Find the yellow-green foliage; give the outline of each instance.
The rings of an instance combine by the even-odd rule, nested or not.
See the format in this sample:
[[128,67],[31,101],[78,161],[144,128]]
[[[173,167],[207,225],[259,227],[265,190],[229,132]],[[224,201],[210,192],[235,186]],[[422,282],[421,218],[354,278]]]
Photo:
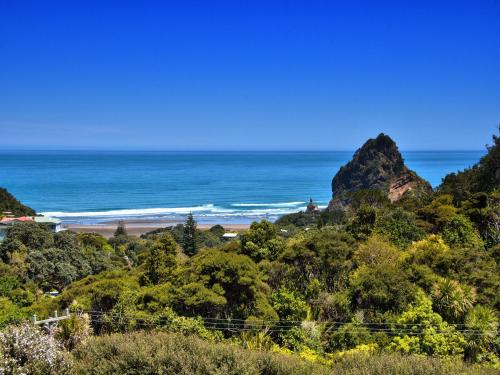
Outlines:
[[395,336],[392,343],[388,349],[407,354],[423,354],[443,356],[450,355],[460,355],[464,352],[465,340],[463,335],[443,320],[441,316],[432,310],[432,301],[420,290],[417,294],[416,304],[410,305],[410,309],[406,311],[398,318],[396,322],[399,326],[398,330],[404,330],[405,334]]

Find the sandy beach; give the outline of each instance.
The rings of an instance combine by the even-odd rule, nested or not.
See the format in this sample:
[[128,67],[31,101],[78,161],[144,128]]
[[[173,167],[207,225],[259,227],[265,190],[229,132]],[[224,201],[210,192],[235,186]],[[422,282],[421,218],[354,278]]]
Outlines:
[[[154,221],[124,220],[127,232],[130,235],[139,236],[150,231],[160,228],[177,225],[180,222],[166,221]],[[107,238],[112,237],[117,227],[118,223],[117,221],[103,223],[90,225],[88,224],[68,224],[63,226],[63,228],[81,233],[97,233]],[[241,231],[249,228],[251,224],[220,224],[228,231]],[[216,224],[198,224],[197,227],[203,230],[207,230]]]

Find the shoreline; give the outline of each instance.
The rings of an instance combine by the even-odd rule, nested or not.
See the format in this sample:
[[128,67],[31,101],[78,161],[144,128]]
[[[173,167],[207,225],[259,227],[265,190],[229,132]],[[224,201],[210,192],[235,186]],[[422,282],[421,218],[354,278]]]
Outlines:
[[[129,235],[138,236],[157,229],[174,226],[178,224],[182,224],[182,222],[164,220],[160,221],[148,220],[144,221],[136,220],[123,220],[126,230]],[[91,224],[66,224],[61,227],[65,230],[70,230],[79,233],[96,233],[108,238],[112,237],[117,227],[119,221],[110,221],[110,222]],[[232,231],[242,231],[248,229],[251,224],[243,223],[220,223],[227,232]],[[208,224],[203,223],[197,224],[197,228],[203,230],[207,230],[218,223]]]

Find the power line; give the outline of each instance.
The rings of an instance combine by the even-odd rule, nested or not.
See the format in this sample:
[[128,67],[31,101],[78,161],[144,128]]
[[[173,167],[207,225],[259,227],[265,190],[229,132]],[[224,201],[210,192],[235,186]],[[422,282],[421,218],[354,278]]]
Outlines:
[[[435,334],[448,335],[453,335],[459,333],[468,336],[498,335],[498,331],[489,330],[457,329],[450,331],[437,330],[432,332],[426,331],[416,331],[410,328],[390,328],[370,327],[370,323],[361,323],[353,326],[348,329],[341,332],[347,334],[366,333],[367,330],[372,333],[384,333],[396,335],[407,335],[411,336]],[[232,323],[230,320],[222,321],[203,322],[206,329],[221,331],[242,332],[248,332],[263,331],[267,333],[273,333],[286,332],[295,327],[300,327],[302,324],[287,324],[266,326],[262,324],[257,324],[253,322],[245,322],[241,319],[237,319],[241,323]],[[116,312],[108,313],[100,311],[85,311],[82,313],[88,313],[92,318],[94,322],[105,323],[109,323],[113,322],[118,323],[123,320],[134,320],[133,325],[140,327],[153,327],[162,328],[169,322],[168,318],[163,318],[159,317],[148,321],[146,317],[127,314],[121,314]],[[340,328],[351,323],[343,322],[318,322],[319,326]],[[423,326],[424,329],[434,329],[439,327],[436,325],[426,325],[422,323],[413,325],[418,327]],[[397,323],[382,323],[378,322],[378,324],[394,325],[397,326]],[[281,322],[298,322],[296,321],[278,321]],[[275,321],[266,321],[269,322],[277,322]],[[404,324],[411,326],[411,324]]]
[[[196,319],[200,318],[205,322],[236,322],[239,324],[244,324],[265,325],[270,324],[274,325],[287,324],[294,324],[298,325],[302,324],[305,320],[268,320],[250,319],[252,320],[233,318],[218,318],[198,316],[194,317],[190,317],[178,316],[181,318]],[[389,326],[393,325],[398,326],[423,326],[427,327],[432,326],[438,326],[438,324],[416,323],[379,322],[359,322],[331,321],[323,320],[325,321],[310,321],[319,324],[342,325],[350,324],[369,326],[375,325],[382,325]],[[84,310],[83,313],[102,315],[109,315],[117,313],[112,311],[108,312],[91,310]],[[446,323],[448,327],[466,327],[466,324],[454,323]],[[125,314],[129,317],[140,319],[144,319],[144,316]],[[157,317],[161,319],[161,316]]]

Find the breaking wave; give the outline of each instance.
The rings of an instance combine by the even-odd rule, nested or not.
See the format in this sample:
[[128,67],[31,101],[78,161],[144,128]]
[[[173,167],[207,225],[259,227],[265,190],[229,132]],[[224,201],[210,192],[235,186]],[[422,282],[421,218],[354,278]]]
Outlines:
[[283,215],[305,210],[306,206],[304,202],[286,202],[284,203],[240,203],[230,204],[229,207],[222,207],[211,204],[206,204],[197,206],[179,207],[169,207],[134,209],[118,209],[102,211],[67,212],[63,211],[41,212],[45,216],[56,217],[67,223],[83,222],[87,223],[109,221],[123,219],[136,219],[140,220],[155,219],[181,219],[191,212],[202,223],[204,220],[213,221],[220,219],[221,223],[235,217],[240,221],[247,219],[248,222],[265,218],[274,220]]
[[301,205],[305,205],[303,201],[299,202],[295,202],[275,203],[237,203],[231,204],[231,206],[236,207],[296,207]]

